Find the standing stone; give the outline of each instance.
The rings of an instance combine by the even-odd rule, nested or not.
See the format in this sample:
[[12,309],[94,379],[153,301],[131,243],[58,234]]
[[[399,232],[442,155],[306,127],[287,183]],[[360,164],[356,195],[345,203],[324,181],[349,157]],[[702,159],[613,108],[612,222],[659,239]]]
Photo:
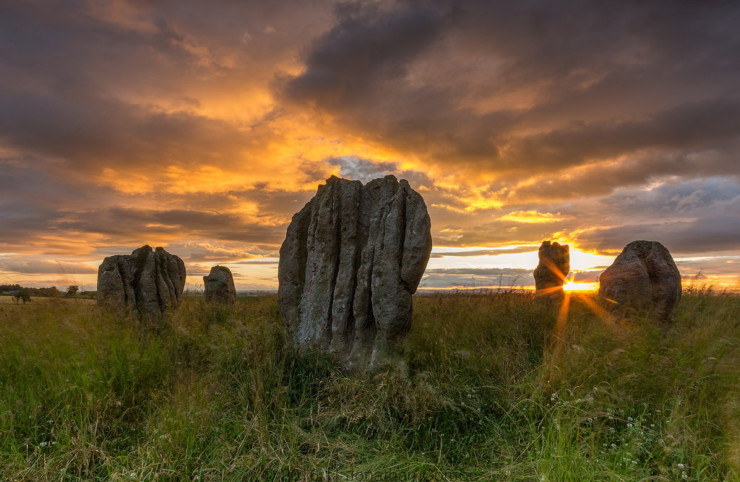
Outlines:
[[569,246],[547,241],[543,241],[538,251],[539,263],[534,272],[536,292],[536,296],[559,297],[563,295],[563,291],[562,287],[565,279],[570,269],[569,256]]
[[423,198],[404,180],[398,181],[393,175],[373,180],[363,186],[361,182],[342,179],[332,176],[325,185],[320,185],[314,198],[292,219],[280,251],[278,299],[288,341],[296,350],[311,349],[330,351],[352,368],[383,365],[410,329],[412,318],[412,295],[416,290],[426,267],[431,251],[430,219]]
[[235,302],[236,292],[232,274],[229,268],[224,266],[215,266],[211,268],[209,275],[203,277],[205,288],[205,300],[224,304],[232,304]]
[[181,302],[186,279],[186,271],[183,261],[178,257],[170,254],[160,247],[155,250],[146,245],[133,251],[131,255],[116,255],[105,258],[99,268],[97,287],[97,300],[99,305],[110,307],[122,313],[136,315],[146,319],[154,318],[178,307]]
[[665,321],[670,320],[673,311],[681,296],[682,290],[680,273],[668,250],[660,242],[639,240],[629,243],[615,260],[613,264],[602,273],[599,279],[599,296],[606,301],[609,308],[624,312],[634,312],[647,313],[652,317]]

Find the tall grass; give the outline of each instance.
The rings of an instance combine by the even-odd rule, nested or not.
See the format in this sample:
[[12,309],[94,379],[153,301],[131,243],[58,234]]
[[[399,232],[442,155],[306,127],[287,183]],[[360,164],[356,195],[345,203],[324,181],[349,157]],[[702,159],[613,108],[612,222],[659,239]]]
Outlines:
[[567,316],[558,321],[558,306],[535,302],[524,293],[437,295],[416,297],[413,328],[405,348],[406,365],[393,370],[363,375],[342,373],[327,356],[296,356],[284,350],[276,297],[244,298],[233,307],[214,307],[191,297],[173,317],[153,325],[142,325],[101,313],[93,304],[65,303],[0,306],[0,480],[70,480],[74,479],[151,480],[334,480],[357,479],[407,480],[737,480],[740,476],[740,298],[699,289],[684,295],[671,327],[656,327],[641,318],[617,324],[596,314],[591,296],[573,297]]

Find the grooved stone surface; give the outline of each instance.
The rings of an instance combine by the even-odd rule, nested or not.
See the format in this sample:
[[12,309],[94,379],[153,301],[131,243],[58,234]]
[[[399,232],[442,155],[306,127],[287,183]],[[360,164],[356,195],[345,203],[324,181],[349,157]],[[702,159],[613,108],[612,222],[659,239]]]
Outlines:
[[599,279],[599,296],[607,301],[607,307],[619,310],[630,310],[647,313],[662,320],[669,320],[675,307],[680,299],[682,291],[680,273],[669,251],[660,242],[639,240],[629,243],[615,260],[613,264],[602,273]]
[[116,255],[105,258],[99,268],[97,284],[97,301],[99,305],[110,307],[122,313],[138,315],[148,320],[178,307],[181,302],[186,279],[186,270],[183,262],[179,257],[170,254],[160,247],[155,250],[146,245],[133,251],[131,255]]
[[362,368],[383,364],[410,328],[412,319],[412,295],[416,290],[426,267],[432,247],[429,216],[423,198],[403,180],[399,181],[393,176],[372,180],[363,186],[361,182],[341,179],[332,176],[325,185],[320,185],[314,198],[292,218],[280,251],[278,299],[288,341],[294,348],[327,350],[344,360],[349,368]]

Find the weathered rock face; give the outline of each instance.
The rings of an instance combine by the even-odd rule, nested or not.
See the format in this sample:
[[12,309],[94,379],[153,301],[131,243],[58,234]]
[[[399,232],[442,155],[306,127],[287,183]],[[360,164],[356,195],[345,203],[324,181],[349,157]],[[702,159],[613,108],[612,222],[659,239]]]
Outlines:
[[615,260],[613,264],[602,273],[599,279],[599,296],[607,301],[607,306],[616,310],[644,312],[662,320],[669,320],[674,309],[680,299],[682,291],[680,273],[668,250],[660,242],[639,240],[629,243]]
[[402,340],[410,328],[412,317],[412,295],[416,290],[426,267],[431,250],[430,220],[423,198],[403,180],[398,182],[394,176],[376,179],[363,186],[361,182],[331,177],[325,185],[319,186],[316,196],[293,218],[280,251],[279,274],[279,303],[288,341],[297,349],[329,350],[353,368],[376,366],[385,362],[396,344]]
[[565,279],[570,269],[569,258],[569,245],[561,245],[556,242],[544,241],[541,245],[538,251],[539,263],[534,272],[536,291],[537,296],[559,297],[563,295],[562,287]]
[[178,257],[170,254],[160,247],[155,250],[146,245],[133,251],[131,255],[116,255],[105,258],[98,271],[97,294],[98,304],[110,307],[126,314],[134,314],[146,319],[151,319],[179,306],[181,302],[186,279],[186,271],[183,261]]
[[236,292],[232,274],[229,268],[224,266],[215,266],[211,268],[209,275],[203,277],[205,288],[205,300],[225,304],[232,304],[235,302]]

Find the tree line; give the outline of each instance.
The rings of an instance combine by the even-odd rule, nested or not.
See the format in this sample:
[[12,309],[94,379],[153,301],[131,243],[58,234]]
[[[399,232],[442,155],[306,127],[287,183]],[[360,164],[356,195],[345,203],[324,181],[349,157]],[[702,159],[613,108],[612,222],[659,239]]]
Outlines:
[[51,298],[62,297],[95,297],[96,291],[80,291],[79,286],[75,285],[68,286],[65,292],[59,290],[56,286],[36,288],[30,287],[25,287],[19,284],[2,284],[0,287],[0,294],[14,296],[18,301],[22,300],[24,302],[30,301],[30,297],[47,297]]

